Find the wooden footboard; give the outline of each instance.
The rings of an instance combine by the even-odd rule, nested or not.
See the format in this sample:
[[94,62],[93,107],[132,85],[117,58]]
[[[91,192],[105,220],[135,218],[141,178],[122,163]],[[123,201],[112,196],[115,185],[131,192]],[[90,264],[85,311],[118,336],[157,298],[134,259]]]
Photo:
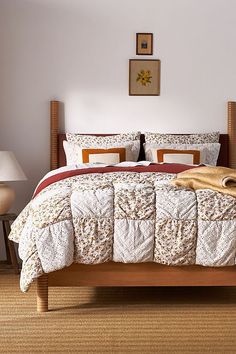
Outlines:
[[152,263],[125,264],[121,263],[110,262],[102,264],[92,265],[74,264],[69,267],[41,276],[37,281],[37,312],[48,312],[48,287],[56,287],[89,286],[93,287],[106,286],[194,286],[236,286],[236,266],[228,267],[220,267],[216,268],[197,266],[181,266],[183,267],[168,266]]

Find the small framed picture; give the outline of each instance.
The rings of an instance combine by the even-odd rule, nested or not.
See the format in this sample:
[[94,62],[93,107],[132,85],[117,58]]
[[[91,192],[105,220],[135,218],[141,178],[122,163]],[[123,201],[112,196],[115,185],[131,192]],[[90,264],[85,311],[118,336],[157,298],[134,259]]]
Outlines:
[[153,55],[153,33],[136,33],[136,55]]
[[139,59],[129,59],[129,96],[160,96],[160,60],[155,59],[145,59],[147,60]]

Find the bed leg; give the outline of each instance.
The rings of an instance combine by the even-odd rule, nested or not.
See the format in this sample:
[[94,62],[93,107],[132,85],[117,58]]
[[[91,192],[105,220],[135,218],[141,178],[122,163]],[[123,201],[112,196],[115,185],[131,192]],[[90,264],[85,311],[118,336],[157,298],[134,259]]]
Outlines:
[[47,274],[44,274],[38,278],[37,281],[37,311],[40,312],[47,312],[48,310],[48,278]]

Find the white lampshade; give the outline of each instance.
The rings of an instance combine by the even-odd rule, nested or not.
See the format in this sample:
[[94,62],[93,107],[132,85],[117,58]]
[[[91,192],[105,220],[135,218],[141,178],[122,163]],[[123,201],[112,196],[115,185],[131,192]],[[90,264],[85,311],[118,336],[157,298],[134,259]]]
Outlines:
[[9,181],[18,181],[25,180],[27,179],[22,169],[16,159],[12,151],[0,151],[0,182]]

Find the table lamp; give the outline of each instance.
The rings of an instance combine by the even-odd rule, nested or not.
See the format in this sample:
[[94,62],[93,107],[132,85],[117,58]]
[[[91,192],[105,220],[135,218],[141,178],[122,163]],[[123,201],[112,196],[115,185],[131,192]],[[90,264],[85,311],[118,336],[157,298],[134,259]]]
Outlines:
[[13,189],[9,186],[2,182],[9,181],[21,181],[27,179],[24,173],[16,159],[12,151],[0,151],[0,215],[6,214],[11,207],[15,198],[15,193]]

